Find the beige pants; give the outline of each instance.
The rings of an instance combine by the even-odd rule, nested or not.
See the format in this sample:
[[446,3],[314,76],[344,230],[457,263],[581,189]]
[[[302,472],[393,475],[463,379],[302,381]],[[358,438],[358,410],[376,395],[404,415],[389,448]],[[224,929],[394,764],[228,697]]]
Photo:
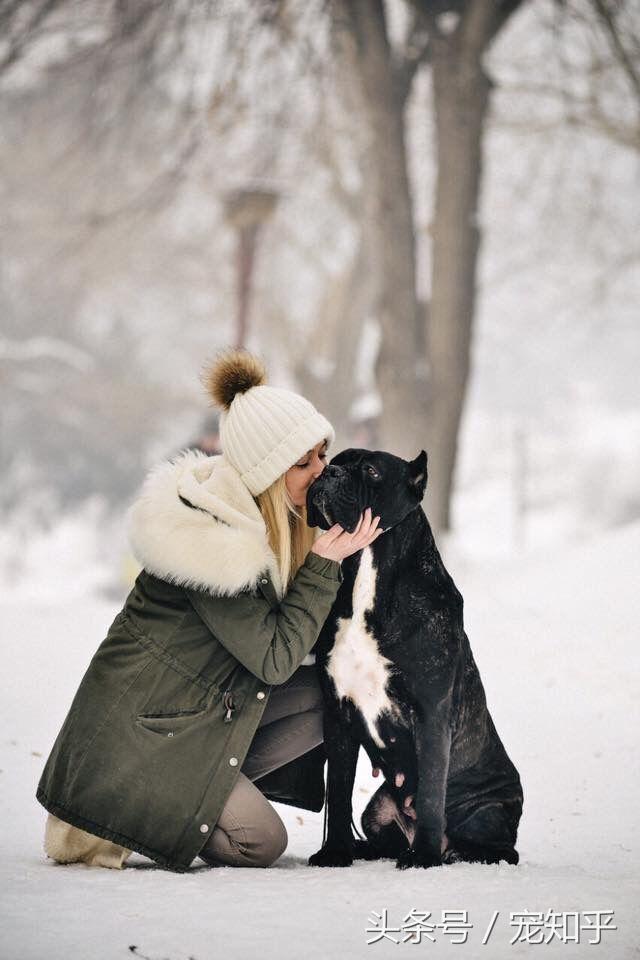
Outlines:
[[[269,866],[283,853],[288,841],[285,826],[275,810],[261,792],[252,782],[310,750],[322,742],[322,697],[314,666],[300,667],[284,684],[273,686],[260,723],[235,784],[210,837],[200,854],[201,858],[212,865]],[[61,863],[82,862],[121,870],[131,851],[66,823],[49,813],[46,825],[44,848],[48,856]]]
[[283,684],[272,687],[268,702],[240,773],[209,840],[199,854],[202,859],[213,865],[252,866],[268,867],[286,850],[288,838],[284,824],[272,805],[252,782],[312,749],[323,741],[322,714],[322,696],[314,666],[302,666]]

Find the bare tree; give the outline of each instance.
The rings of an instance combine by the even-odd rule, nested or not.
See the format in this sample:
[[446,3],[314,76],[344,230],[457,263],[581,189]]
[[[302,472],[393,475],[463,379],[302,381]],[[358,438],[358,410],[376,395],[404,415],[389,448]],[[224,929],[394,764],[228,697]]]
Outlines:
[[[505,92],[524,97],[526,102],[553,105],[554,110],[533,120],[533,131],[567,126],[580,128],[598,134],[624,148],[640,151],[640,7],[632,0],[556,0],[537,10],[536,28],[547,37],[551,58],[550,68],[545,75],[507,81],[502,85]],[[525,129],[532,123],[531,116],[511,118],[513,127]]]
[[[592,115],[603,132],[625,145],[633,147],[636,151],[640,151],[640,9],[637,4],[623,0],[591,0],[590,5],[593,9],[598,27],[604,38],[610,55],[609,63],[599,58],[591,66],[591,76],[597,75],[608,68],[613,63],[620,78],[625,83],[634,107],[632,116],[624,118],[619,110],[614,114],[601,100],[602,83],[598,91],[592,84],[589,97]],[[574,15],[580,16],[580,7],[574,9]]]
[[[328,378],[291,351],[297,376],[311,395],[323,390],[339,423],[353,398],[352,374],[364,319],[370,311],[380,323],[381,341],[376,373],[382,399],[381,442],[398,453],[415,456],[417,443],[430,451],[430,511],[436,526],[447,527],[458,432],[468,376],[480,231],[476,218],[482,178],[482,138],[491,86],[482,58],[520,0],[405,0],[406,29],[401,40],[391,42],[385,0],[334,0],[329,9],[336,47],[356,82],[361,106],[353,128],[364,127],[361,194],[354,206],[345,193],[342,213],[361,226],[352,266],[342,277],[334,296],[325,298],[317,316],[332,332],[325,349],[334,370]],[[246,84],[255,81],[261,46],[255,39],[272,31],[267,57],[277,57],[276,30],[286,41],[283,49],[302,74],[313,45],[306,37],[322,5],[274,3],[243,5],[244,17],[228,20],[225,77],[209,82],[210,94],[204,110],[197,92],[203,60],[190,60],[195,38],[222,12],[213,2],[160,4],[152,0],[83,5],[70,1],[13,3],[0,4],[0,23],[6,26],[5,67],[10,71],[34,40],[65,28],[70,38],[64,61],[48,66],[48,76],[74,82],[74,118],[92,150],[88,159],[105,161],[100,177],[85,178],[70,207],[87,229],[70,238],[76,244],[126,225],[135,229],[177,191],[178,186],[196,166],[208,190],[224,192],[212,138],[237,134],[253,108]],[[417,297],[414,211],[405,138],[405,112],[416,72],[430,64],[433,80],[437,174],[432,233],[432,300],[427,311]],[[274,171],[290,99],[277,94],[268,163],[261,154],[261,166]],[[87,165],[87,151],[71,149],[55,172],[70,175]],[[326,136],[306,156],[331,171],[337,195],[341,188],[332,158],[323,158]],[[99,29],[87,30],[87,9],[97,12]],[[267,230],[279,227],[282,203]],[[108,125],[104,118],[116,114],[126,122]],[[330,70],[330,63],[313,61],[321,72]],[[192,65],[177,78],[175,66]],[[82,100],[85,87],[97,95]],[[113,243],[110,256],[123,255]]]
[[433,243],[431,297],[427,337],[431,384],[430,431],[430,515],[436,527],[446,529],[450,527],[450,504],[459,430],[469,374],[472,330],[476,299],[476,273],[481,234],[478,213],[482,176],[482,144],[491,86],[484,62],[486,51],[522,0],[461,0],[445,3],[434,3],[429,0],[414,0],[414,4],[428,24],[429,31],[436,140],[437,175],[432,232]]
[[383,0],[350,0],[332,4],[333,30],[337,49],[358,81],[361,110],[365,123],[367,147],[362,156],[363,195],[364,206],[362,228],[366,238],[369,257],[368,265],[374,289],[374,313],[381,327],[381,344],[376,366],[377,384],[382,400],[380,435],[385,446],[400,455],[415,457],[417,444],[426,442],[428,406],[424,359],[420,345],[420,312],[416,289],[416,258],[412,199],[409,180],[404,124],[404,109],[414,73],[426,55],[426,38],[417,30],[410,30],[401,53],[392,50]]
[[[168,211],[180,206],[183,183],[191,176],[211,118],[197,94],[203,67],[197,60],[199,33],[208,24],[227,36],[247,23],[216,23],[211,3],[141,3],[64,0],[15,3],[0,0],[0,47],[3,196],[2,210],[3,264],[0,273],[0,382],[3,388],[1,423],[4,483],[1,507],[14,507],[20,499],[36,503],[38,489],[49,487],[48,514],[51,518],[95,491],[114,504],[128,495],[141,476],[150,444],[180,443],[178,432],[198,410],[191,388],[175,374],[160,390],[153,361],[153,339],[162,337],[162,320],[155,318],[146,359],[141,339],[140,300],[134,301],[136,274],[148,271],[150,295],[162,276],[186,285],[195,258],[184,240],[178,242]],[[211,75],[211,86],[221,91],[228,78]],[[224,62],[227,70],[238,60],[231,54]],[[184,341],[194,335],[184,328]]]
[[[360,82],[364,115],[371,139],[363,175],[367,208],[364,223],[372,238],[372,267],[378,283],[377,314],[383,333],[377,372],[382,402],[381,433],[384,443],[399,453],[415,455],[415,445],[424,436],[430,455],[429,513],[436,528],[449,528],[449,510],[459,429],[468,378],[480,232],[477,214],[482,176],[482,140],[491,86],[482,58],[521,0],[412,0],[408,31],[400,49],[394,50],[390,42],[383,0],[336,2],[332,7],[335,35],[349,38],[342,48]],[[415,72],[428,62],[432,71],[437,173],[432,230],[432,267],[431,300],[426,311],[419,306],[416,283],[416,260],[412,197],[405,139],[405,108]]]

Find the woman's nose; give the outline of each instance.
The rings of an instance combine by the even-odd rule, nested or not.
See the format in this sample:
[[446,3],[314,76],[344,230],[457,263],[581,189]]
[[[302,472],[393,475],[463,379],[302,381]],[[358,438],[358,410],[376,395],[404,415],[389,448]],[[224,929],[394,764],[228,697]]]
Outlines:
[[325,468],[325,464],[317,457],[317,464],[313,471],[314,480],[323,472]]

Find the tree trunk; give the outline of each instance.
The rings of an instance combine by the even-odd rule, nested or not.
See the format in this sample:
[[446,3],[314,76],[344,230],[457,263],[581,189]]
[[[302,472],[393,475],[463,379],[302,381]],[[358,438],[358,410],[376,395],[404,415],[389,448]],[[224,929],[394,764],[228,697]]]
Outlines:
[[437,19],[433,18],[430,39],[436,136],[437,176],[433,227],[432,284],[427,340],[430,369],[431,397],[429,428],[429,481],[427,503],[430,520],[436,529],[445,530],[450,528],[450,505],[459,431],[469,373],[472,324],[475,307],[476,268],[480,239],[478,212],[482,167],[482,135],[489,100],[490,82],[483,68],[482,57],[491,39],[495,8],[495,0],[470,0],[454,33],[439,32]]
[[[302,351],[297,352],[293,365],[297,381],[302,392],[331,422],[336,432],[336,440],[331,452],[331,457],[351,443],[352,424],[348,415],[356,395],[354,375],[364,324],[371,311],[370,285],[367,275],[366,243],[360,240],[353,261],[343,275],[335,278],[328,290],[319,313],[317,327],[311,334]],[[318,360],[330,363],[333,367],[328,377],[314,371]]]
[[334,26],[349,34],[350,42],[344,43],[344,54],[358,80],[369,142],[363,166],[365,215],[364,224],[371,251],[371,271],[375,285],[375,314],[381,326],[381,345],[376,367],[377,382],[382,402],[379,430],[382,446],[398,455],[414,458],[426,441],[427,387],[417,333],[418,304],[416,292],[414,231],[404,132],[404,103],[397,91],[384,11],[383,0],[349,0],[334,5]]

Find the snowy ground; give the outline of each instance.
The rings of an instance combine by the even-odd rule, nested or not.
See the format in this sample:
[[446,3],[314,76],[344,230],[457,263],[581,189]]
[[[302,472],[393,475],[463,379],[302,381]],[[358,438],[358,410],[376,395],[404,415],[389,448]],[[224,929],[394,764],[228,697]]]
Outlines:
[[[315,959],[337,953],[349,958],[422,954],[493,958],[526,956],[535,948],[527,942],[509,943],[518,933],[510,915],[525,911],[577,912],[584,926],[587,911],[614,910],[617,930],[603,931],[600,945],[589,945],[594,936],[582,929],[579,944],[552,940],[537,951],[570,957],[579,952],[611,958],[638,957],[638,770],[636,732],[640,727],[638,686],[640,602],[637,577],[640,523],[586,544],[533,559],[480,565],[450,561],[450,569],[464,594],[467,626],[497,727],[522,776],[526,804],[519,837],[520,866],[457,865],[424,871],[397,872],[392,862],[359,863],[349,870],[308,869],[305,858],[319,847],[323,815],[279,806],[290,835],[288,851],[269,870],[196,867],[185,876],[166,872],[139,856],[122,873],[79,865],[59,867],[46,860],[40,847],[45,815],[34,798],[37,780],[81,675],[117,609],[115,604],[92,598],[20,602],[7,590],[0,605],[4,656],[0,767],[2,831],[0,942],[1,960],[116,960],[136,956],[159,960],[267,957]],[[374,914],[386,911],[388,927],[400,927],[410,911],[430,911],[432,922],[441,923],[443,911],[467,911],[468,942],[459,944],[440,927],[419,943],[406,942],[408,926],[376,942]],[[377,784],[361,761],[355,795],[358,813]],[[487,946],[481,943],[495,910],[499,913]]]

